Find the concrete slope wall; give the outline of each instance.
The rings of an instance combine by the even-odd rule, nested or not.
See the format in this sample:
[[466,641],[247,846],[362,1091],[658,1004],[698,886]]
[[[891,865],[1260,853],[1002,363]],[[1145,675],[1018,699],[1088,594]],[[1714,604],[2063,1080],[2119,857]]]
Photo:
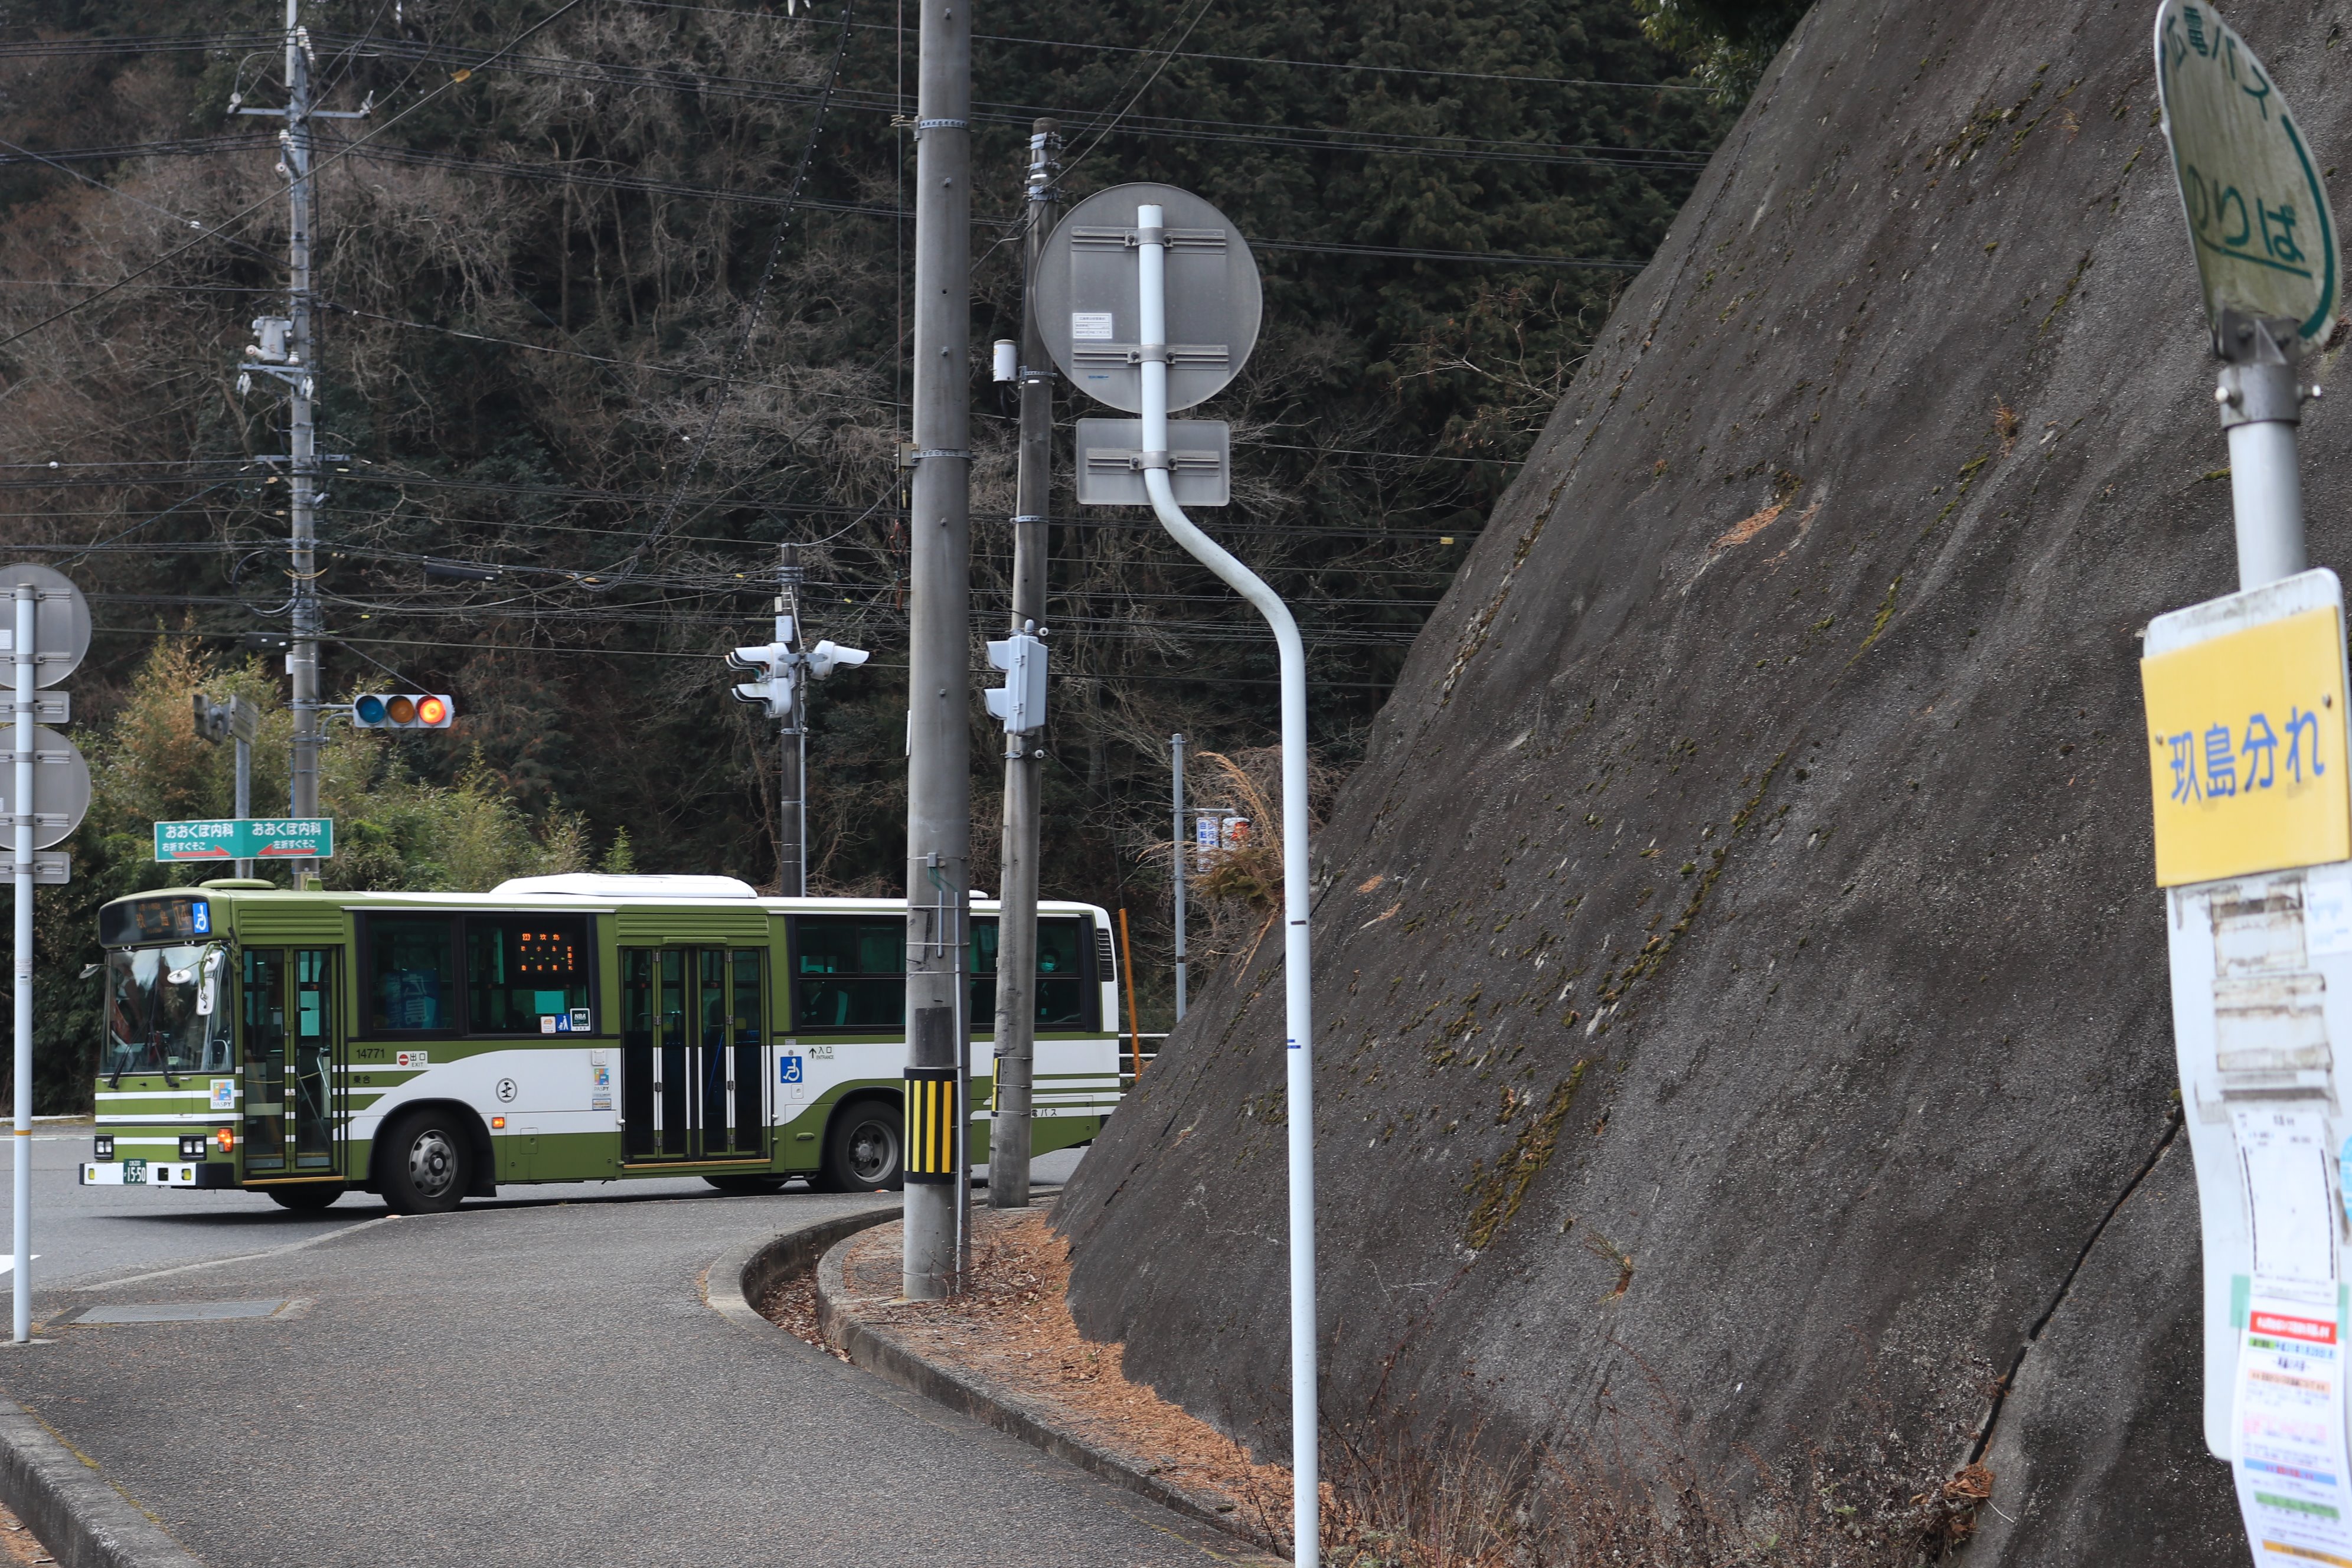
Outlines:
[[[1633,283],[1418,647],[1316,852],[1322,1295],[1332,1414],[1360,1415],[1371,1395],[1475,1413],[1495,1436],[1595,1436],[1636,1394],[1680,1412],[1675,1440],[1705,1466],[1830,1450],[1875,1456],[1887,1474],[1948,1472],[1982,1451],[1999,1478],[1975,1557],[2014,1563],[2240,1560],[2226,1470],[2200,1447],[2195,1189],[2179,1131],[2134,636],[2152,614],[2234,588],[2226,477],[2185,230],[2158,128],[2147,3],[1935,5],[1822,0],[1789,45],[1651,267]],[[1278,1444],[1285,1429],[1282,1038],[1277,932],[1248,966],[1212,986],[1061,1202],[1078,1251],[1072,1301],[1087,1332],[1127,1342],[1128,1366],[1197,1410]],[[2326,161],[2352,153],[2352,6],[2238,6]],[[2314,560],[2344,563],[2347,419],[2315,410],[2305,443]]]

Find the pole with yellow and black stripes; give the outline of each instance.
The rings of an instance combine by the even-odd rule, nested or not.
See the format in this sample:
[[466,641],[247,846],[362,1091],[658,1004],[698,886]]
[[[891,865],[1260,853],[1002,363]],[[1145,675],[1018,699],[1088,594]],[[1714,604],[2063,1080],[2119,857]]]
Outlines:
[[906,1180],[912,1184],[952,1184],[958,1178],[958,1068],[954,1067],[909,1067],[905,1069]]

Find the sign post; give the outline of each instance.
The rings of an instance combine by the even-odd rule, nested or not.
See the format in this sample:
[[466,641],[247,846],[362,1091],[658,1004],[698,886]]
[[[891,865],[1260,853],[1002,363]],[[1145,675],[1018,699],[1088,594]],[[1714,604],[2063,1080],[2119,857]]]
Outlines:
[[1295,618],[1278,595],[1186,516],[1183,504],[1224,505],[1230,488],[1230,427],[1218,421],[1171,421],[1169,415],[1213,396],[1239,373],[1258,338],[1263,301],[1255,261],[1236,226],[1205,200],[1176,187],[1139,183],[1095,193],[1072,208],[1050,237],[1032,289],[1047,351],[1081,392],[1139,419],[1080,421],[1077,498],[1082,505],[1149,505],[1171,536],[1263,615],[1275,637],[1279,657],[1282,772],[1294,1521],[1293,1561],[1301,1568],[1319,1562],[1319,1488],[1306,660]]
[[2162,0],[2154,39],[2164,121],[2221,373],[2214,395],[2229,443],[2240,592],[2157,617],[2146,631],[2143,658],[2158,882],[2167,891],[2171,994],[2183,1116],[2199,1179],[2204,1270],[2205,1435],[2210,1451],[2229,1461],[2257,1568],[2352,1561],[2352,1458],[2345,1359],[2352,1328],[2345,1257],[2352,1228],[2352,1138],[2332,1041],[2352,1037],[2352,735],[2342,588],[2333,571],[2307,570],[2295,437],[2302,405],[2320,393],[2298,381],[2297,360],[2333,330],[2342,270],[2335,226],[2310,147],[2279,91],[2250,48],[2203,0]]
[[70,581],[46,566],[19,563],[0,573],[10,590],[13,612],[4,638],[12,664],[13,770],[5,805],[11,832],[14,934],[13,1085],[13,1341],[21,1344],[30,1338],[31,1176],[34,889],[37,882],[62,883],[69,873],[61,856],[44,867],[35,853],[61,842],[77,827],[89,807],[90,786],[88,766],[72,742],[35,722],[37,717],[68,718],[70,706],[56,696],[44,701],[38,692],[68,676],[87,652],[91,628],[86,601]]

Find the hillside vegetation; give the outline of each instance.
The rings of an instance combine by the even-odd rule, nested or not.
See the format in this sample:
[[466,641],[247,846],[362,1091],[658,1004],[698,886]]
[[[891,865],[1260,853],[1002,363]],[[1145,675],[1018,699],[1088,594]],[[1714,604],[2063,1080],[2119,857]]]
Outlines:
[[[406,687],[456,695],[454,731],[383,744],[334,742],[374,781],[337,809],[351,884],[476,886],[493,865],[446,846],[438,811],[491,802],[532,853],[601,864],[625,831],[644,868],[774,878],[772,730],[728,700],[719,650],[765,638],[778,543],[802,544],[812,630],[877,656],[817,690],[812,744],[812,862],[821,888],[897,889],[903,827],[905,298],[914,36],[901,9],[667,4],[329,0],[304,10],[329,107],[374,112],[320,127],[321,448],[334,454],[321,529],[329,695]],[[978,52],[975,637],[1001,634],[1013,471],[1009,406],[986,382],[986,342],[1016,329],[1019,187],[1032,117],[1065,118],[1070,195],[1139,177],[1174,180],[1220,202],[1263,247],[1268,325],[1249,373],[1207,414],[1234,420],[1246,458],[1222,532],[1300,605],[1318,681],[1317,743],[1328,768],[1349,766],[1403,655],[1622,284],[1663,234],[1727,119],[1620,0],[1232,6],[1019,0],[988,8]],[[233,385],[248,320],[280,309],[286,224],[269,120],[231,112],[281,102],[276,5],[88,0],[0,16],[0,448],[13,542],[87,587],[101,630],[75,690],[86,748],[182,782],[111,787],[74,849],[76,885],[42,898],[44,1109],[72,1105],[90,1047],[82,983],[95,900],[166,879],[143,858],[147,813],[224,808],[227,760],[173,728],[167,758],[146,749],[189,682],[282,700],[283,677],[239,639],[288,629],[282,487],[257,458],[283,448],[278,401]],[[1242,753],[1271,736],[1273,656],[1262,628],[1139,515],[1077,512],[1058,495],[1051,616],[1056,670],[1044,879],[1051,892],[1133,906],[1150,982],[1164,984],[1166,737]],[[977,885],[993,885],[994,745],[976,742]],[[426,555],[502,569],[495,584],[427,577]],[[283,759],[266,747],[257,801],[282,799]],[[1497,255],[1613,265],[1526,266]]]

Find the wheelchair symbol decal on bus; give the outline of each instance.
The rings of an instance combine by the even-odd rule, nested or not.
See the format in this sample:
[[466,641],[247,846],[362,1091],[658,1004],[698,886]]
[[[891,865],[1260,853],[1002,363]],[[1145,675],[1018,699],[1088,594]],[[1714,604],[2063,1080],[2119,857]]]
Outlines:
[[780,1059],[780,1082],[786,1084],[796,1084],[803,1081],[803,1058],[796,1054],[785,1054]]

